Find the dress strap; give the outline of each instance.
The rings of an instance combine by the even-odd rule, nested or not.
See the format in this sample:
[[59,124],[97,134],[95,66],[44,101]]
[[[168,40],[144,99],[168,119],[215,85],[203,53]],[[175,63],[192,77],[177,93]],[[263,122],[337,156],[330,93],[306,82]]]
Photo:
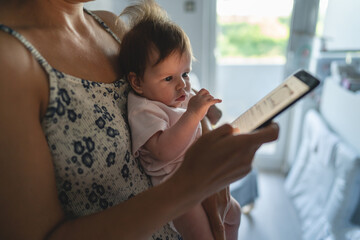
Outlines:
[[22,35],[18,32],[7,26],[3,24],[0,24],[0,30],[4,31],[4,32],[8,33],[13,36],[21,42],[30,52],[42,67],[49,73],[51,72],[53,68],[50,65],[45,59],[30,42]]
[[114,33],[107,25],[102,19],[92,12],[91,11],[84,8],[84,11],[94,18],[112,37],[113,37],[120,45],[121,41],[115,33],[114,35]]

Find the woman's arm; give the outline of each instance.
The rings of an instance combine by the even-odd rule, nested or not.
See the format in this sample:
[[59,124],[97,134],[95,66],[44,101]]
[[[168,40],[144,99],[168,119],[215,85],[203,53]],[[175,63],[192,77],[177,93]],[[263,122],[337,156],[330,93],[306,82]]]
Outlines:
[[37,239],[44,238],[49,231],[62,221],[64,216],[57,198],[53,165],[47,143],[40,124],[40,117],[43,113],[48,90],[46,75],[26,49],[9,35],[0,31],[0,110],[1,114],[0,121],[1,132],[0,137],[0,190],[1,194],[0,201],[0,239]]

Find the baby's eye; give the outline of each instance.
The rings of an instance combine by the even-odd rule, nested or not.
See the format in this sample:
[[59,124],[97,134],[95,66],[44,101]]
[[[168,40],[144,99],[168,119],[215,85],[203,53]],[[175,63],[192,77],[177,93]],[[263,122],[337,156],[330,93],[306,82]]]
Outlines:
[[171,81],[173,77],[171,76],[166,77],[164,80],[167,81]]
[[186,72],[182,74],[182,77],[185,78],[189,78],[189,74],[190,73]]

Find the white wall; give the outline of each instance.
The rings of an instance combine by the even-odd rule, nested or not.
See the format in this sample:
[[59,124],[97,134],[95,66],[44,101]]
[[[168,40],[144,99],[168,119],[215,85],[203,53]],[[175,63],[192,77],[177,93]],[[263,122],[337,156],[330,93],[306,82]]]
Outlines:
[[194,56],[198,61],[193,63],[193,71],[201,80],[203,74],[201,68],[202,68],[201,63],[203,62],[202,55],[202,42],[201,40],[204,33],[203,32],[202,23],[203,25],[202,19],[204,12],[202,6],[203,0],[193,0],[195,8],[193,12],[189,12],[185,11],[185,0],[156,0],[168,13],[172,20],[182,27],[187,34],[190,39],[193,51]]
[[91,10],[105,10],[110,11],[118,15],[119,15],[123,8],[124,10],[125,6],[129,4],[129,0],[96,0],[98,1],[93,1],[86,3],[85,2],[85,7]]
[[360,22],[360,16],[359,12],[360,8],[360,0],[329,0],[324,25],[324,38],[327,39],[326,43],[328,50],[360,50],[360,32],[358,29]]

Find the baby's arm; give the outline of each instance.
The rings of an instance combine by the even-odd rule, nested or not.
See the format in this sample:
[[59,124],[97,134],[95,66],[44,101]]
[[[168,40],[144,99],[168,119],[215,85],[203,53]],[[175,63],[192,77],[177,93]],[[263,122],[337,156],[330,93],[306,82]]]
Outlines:
[[161,161],[168,161],[173,159],[181,153],[188,144],[192,137],[200,121],[205,115],[208,111],[209,107],[217,103],[221,102],[221,100],[217,99],[210,95],[208,91],[202,88],[195,96],[190,99],[187,110],[173,126],[163,131],[159,131],[152,136],[145,144],[144,147],[152,153],[155,157]]

